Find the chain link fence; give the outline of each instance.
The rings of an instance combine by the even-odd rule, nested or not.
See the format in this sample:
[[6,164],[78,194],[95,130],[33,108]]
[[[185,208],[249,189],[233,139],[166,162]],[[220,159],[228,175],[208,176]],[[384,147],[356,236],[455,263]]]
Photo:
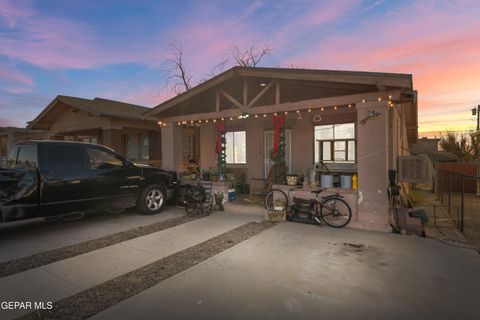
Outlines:
[[480,177],[476,177],[442,170],[437,170],[437,184],[436,193],[445,208],[456,225],[457,229],[461,231],[471,242],[480,247]]

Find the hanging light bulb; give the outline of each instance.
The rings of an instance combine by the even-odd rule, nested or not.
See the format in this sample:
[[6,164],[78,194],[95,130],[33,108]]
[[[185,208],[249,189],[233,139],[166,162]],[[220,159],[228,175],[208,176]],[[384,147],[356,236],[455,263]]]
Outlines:
[[350,104],[349,103],[348,108],[351,108],[353,106]]
[[264,118],[268,116],[266,115],[265,113],[263,116]]
[[309,109],[308,108],[308,112],[311,112],[313,110]]
[[335,106],[334,109],[337,110],[338,108],[339,107]]
[[288,111],[285,111],[284,114],[287,115],[288,115]]
[[216,119],[213,119],[213,122],[216,123]]
[[194,121],[189,122],[192,124],[194,124]]
[[258,114],[255,114],[255,118],[258,118]]
[[[321,111],[324,111],[325,110],[323,106],[321,109]],[[309,112],[310,112],[310,111],[309,110]]]
[[206,121],[205,119],[205,123],[208,123],[209,122],[208,118]]
[[362,103],[365,103],[367,101],[364,99],[362,99]]

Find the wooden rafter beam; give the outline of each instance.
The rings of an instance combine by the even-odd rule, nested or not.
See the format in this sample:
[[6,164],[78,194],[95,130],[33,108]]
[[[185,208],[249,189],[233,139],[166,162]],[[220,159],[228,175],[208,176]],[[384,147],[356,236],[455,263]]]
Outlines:
[[248,103],[247,108],[249,108],[253,106],[273,85],[274,83],[274,81],[271,81],[268,85],[263,88],[252,100]]
[[232,96],[223,90],[219,91],[231,102],[237,107],[241,109],[242,109],[243,105]]

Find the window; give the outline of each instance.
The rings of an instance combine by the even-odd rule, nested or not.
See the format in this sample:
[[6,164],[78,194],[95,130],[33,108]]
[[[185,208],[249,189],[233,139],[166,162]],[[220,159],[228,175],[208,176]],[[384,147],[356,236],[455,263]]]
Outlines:
[[66,144],[64,145],[50,145],[46,151],[45,154],[47,166],[47,176],[53,178],[61,177],[62,178],[67,178],[76,177],[86,172],[86,168],[84,158],[83,148],[78,145],[72,145]]
[[110,169],[123,167],[123,162],[112,154],[100,149],[92,148],[87,148],[87,153],[89,160],[91,169],[94,170]]
[[142,134],[126,134],[126,145],[127,143],[126,150],[127,150],[126,155],[129,160],[145,160],[145,161],[149,160],[149,136],[147,132]]
[[149,137],[148,133],[145,133],[140,135],[140,141],[141,145],[140,152],[140,159],[143,160],[148,161],[149,159]]
[[21,145],[13,148],[12,149],[9,156],[7,160],[7,168],[26,169],[36,169],[38,164],[37,155],[37,145]]
[[343,124],[336,124],[315,126],[315,162],[328,162],[333,163],[352,162],[356,161],[355,123],[347,123]]
[[239,131],[235,132],[226,132],[226,158],[227,164],[246,164],[246,131]]

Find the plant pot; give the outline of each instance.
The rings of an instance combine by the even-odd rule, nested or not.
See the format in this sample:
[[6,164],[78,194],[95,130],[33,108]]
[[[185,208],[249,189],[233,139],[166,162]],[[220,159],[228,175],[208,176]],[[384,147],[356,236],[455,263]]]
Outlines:
[[298,175],[286,175],[286,179],[287,185],[292,186],[294,186],[298,184]]

